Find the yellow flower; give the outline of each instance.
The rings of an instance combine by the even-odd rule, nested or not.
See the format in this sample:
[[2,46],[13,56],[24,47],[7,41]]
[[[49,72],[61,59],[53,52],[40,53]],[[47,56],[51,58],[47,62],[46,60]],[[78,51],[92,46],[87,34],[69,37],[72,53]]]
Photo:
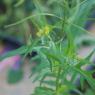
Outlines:
[[43,32],[40,28],[39,33],[38,31],[36,35],[39,37],[41,37],[43,33]]
[[50,31],[50,30],[49,26],[45,26],[44,31],[45,35],[48,35]]
[[50,31],[50,27],[49,26],[45,26],[44,28],[39,30],[39,32],[37,32],[37,36],[39,37],[43,36],[47,36],[48,35]]

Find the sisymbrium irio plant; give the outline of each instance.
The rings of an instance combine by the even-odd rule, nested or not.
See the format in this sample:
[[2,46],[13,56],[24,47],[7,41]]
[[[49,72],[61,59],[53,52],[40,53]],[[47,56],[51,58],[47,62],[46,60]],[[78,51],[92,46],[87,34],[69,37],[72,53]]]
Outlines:
[[31,77],[33,81],[34,82],[38,81],[39,83],[37,87],[35,89],[33,94],[31,95],[89,95],[85,93],[87,90],[83,91],[86,87],[85,82],[90,86],[86,89],[90,89],[91,95],[94,95],[95,91],[95,80],[93,77],[95,70],[91,70],[89,71],[82,67],[90,65],[94,66],[94,65],[90,60],[95,50],[94,50],[90,53],[85,58],[79,57],[77,52],[78,48],[76,42],[81,35],[91,35],[88,31],[84,29],[84,26],[89,16],[91,10],[95,4],[95,0],[45,0],[32,0],[32,2],[31,2],[34,6],[35,7],[33,11],[32,10],[32,15],[25,18],[13,24],[11,24],[4,27],[8,27],[13,26],[19,24],[20,24],[28,20],[32,23],[35,29],[35,35],[31,35],[33,34],[27,32],[28,35],[27,44],[15,50],[1,56],[0,58],[1,60],[7,57],[13,56],[16,55],[22,55],[25,57],[24,58],[30,53],[33,51],[37,51],[37,56],[34,57],[30,59],[30,62],[35,61],[40,63],[36,65],[32,71]]

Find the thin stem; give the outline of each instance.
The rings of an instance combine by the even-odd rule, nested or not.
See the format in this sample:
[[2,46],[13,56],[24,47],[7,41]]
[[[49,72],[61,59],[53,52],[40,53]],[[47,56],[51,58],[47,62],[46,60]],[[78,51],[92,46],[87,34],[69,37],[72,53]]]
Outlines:
[[63,18],[59,17],[56,15],[48,13],[38,13],[40,14],[31,15],[25,18],[21,19],[21,20],[14,23],[13,24],[5,25],[5,28],[11,27],[22,23],[30,19],[34,18],[38,16],[44,16],[42,15],[47,16],[49,16],[57,18],[60,20],[63,20]]
[[58,73],[56,79],[56,94],[54,95],[59,95],[58,88],[59,90],[59,83],[60,77],[61,67],[58,68]]

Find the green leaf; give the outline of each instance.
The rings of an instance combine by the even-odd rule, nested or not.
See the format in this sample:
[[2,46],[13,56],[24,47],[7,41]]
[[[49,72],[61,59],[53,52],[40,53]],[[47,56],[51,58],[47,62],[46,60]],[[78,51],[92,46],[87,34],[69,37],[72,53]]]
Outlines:
[[54,95],[54,91],[49,88],[43,87],[38,87],[34,90],[36,91],[31,95]]
[[83,89],[84,83],[85,80],[83,76],[80,76],[80,81],[81,89]]
[[23,75],[24,77],[22,69],[16,70],[10,69],[12,70],[9,70],[7,77],[7,81],[9,84],[13,84],[17,83],[21,81],[22,78],[23,80]]
[[95,53],[95,49],[94,48],[90,54],[89,52],[89,55],[84,59],[90,60],[94,53]]
[[90,71],[81,70],[80,68],[74,68],[79,74],[80,72],[80,76],[81,74],[88,82],[92,88],[93,89],[95,89],[95,79],[93,79],[92,74],[92,72]]
[[27,47],[25,46],[23,46],[15,50],[10,51],[0,56],[0,60],[2,60],[8,57],[11,57],[12,56],[24,54],[27,50]]

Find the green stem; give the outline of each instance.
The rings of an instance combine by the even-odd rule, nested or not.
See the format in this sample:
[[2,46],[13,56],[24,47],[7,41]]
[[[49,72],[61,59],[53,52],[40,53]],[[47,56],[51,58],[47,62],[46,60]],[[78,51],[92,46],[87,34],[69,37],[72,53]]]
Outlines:
[[58,73],[56,79],[56,94],[54,95],[59,95],[58,88],[59,90],[59,83],[60,77],[61,67],[58,68]]

